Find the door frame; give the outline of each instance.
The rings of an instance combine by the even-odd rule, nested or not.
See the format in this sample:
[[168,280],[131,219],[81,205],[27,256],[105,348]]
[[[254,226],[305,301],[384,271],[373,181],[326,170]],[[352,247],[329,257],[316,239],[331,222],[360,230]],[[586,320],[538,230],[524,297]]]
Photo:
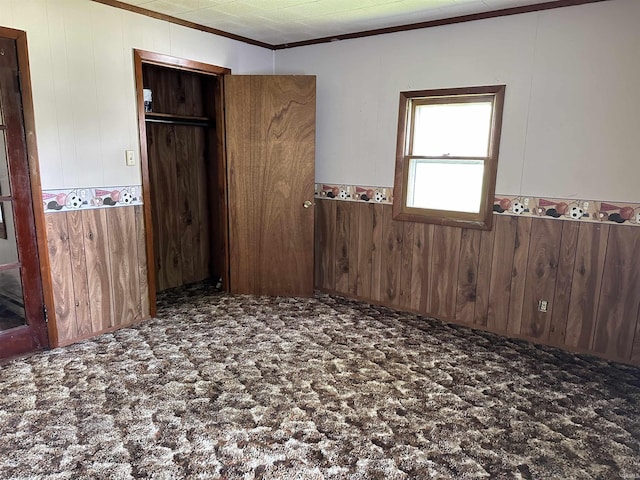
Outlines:
[[134,49],[134,66],[140,151],[139,156],[141,164],[143,211],[145,230],[149,307],[151,317],[155,317],[157,310],[157,298],[153,233],[151,186],[143,93],[143,64],[155,65],[177,70],[206,75],[220,77],[219,87],[216,92],[216,131],[218,138],[215,167],[219,176],[216,185],[218,193],[217,198],[220,202],[221,220],[223,247],[219,254],[223,256],[223,270],[220,274],[224,285],[229,285],[227,191],[224,118],[223,103],[224,94],[222,76],[231,74],[231,69],[223,67],[138,49]]
[[[50,263],[46,233],[46,223],[42,198],[42,193],[37,144],[34,109],[28,51],[27,36],[25,31],[0,26],[0,37],[14,40],[16,44],[20,76],[23,117],[27,162],[30,180],[31,194],[34,217],[36,238],[36,247],[38,255],[45,313],[46,330],[36,333],[43,349],[56,342],[57,336],[57,331]],[[4,331],[0,332],[0,336],[5,335]],[[8,330],[6,334],[10,334],[11,330]]]

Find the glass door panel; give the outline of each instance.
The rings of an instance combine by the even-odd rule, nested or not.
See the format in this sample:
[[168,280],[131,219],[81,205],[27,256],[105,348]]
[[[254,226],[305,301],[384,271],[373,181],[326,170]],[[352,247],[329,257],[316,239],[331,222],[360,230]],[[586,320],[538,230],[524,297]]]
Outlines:
[[26,319],[25,312],[20,267],[7,270],[0,270],[0,330],[5,330],[26,325]]
[[27,324],[25,313],[22,282],[13,210],[11,200],[0,201],[0,215],[2,228],[0,228],[0,331],[25,325]]

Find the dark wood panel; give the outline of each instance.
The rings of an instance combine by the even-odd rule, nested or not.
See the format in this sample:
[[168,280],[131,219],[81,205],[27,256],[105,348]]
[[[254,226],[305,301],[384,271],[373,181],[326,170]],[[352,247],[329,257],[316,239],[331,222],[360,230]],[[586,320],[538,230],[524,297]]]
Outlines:
[[[216,197],[216,182],[208,181],[208,165],[215,161],[206,157],[211,154],[207,145],[207,132],[201,128],[191,128],[191,171],[194,218],[194,225],[198,225],[194,230],[194,281],[199,281],[209,278],[214,274],[221,276],[220,271],[213,270],[212,257],[223,257],[225,254],[221,246],[212,239],[212,217],[210,210],[221,208],[218,204],[210,205],[209,195]],[[222,263],[218,258],[215,262],[220,270]],[[225,233],[216,233],[220,236]]]
[[403,231],[402,234],[402,241],[401,260],[399,276],[400,276],[399,283],[399,305],[403,308],[411,308],[412,273],[413,250],[414,244],[414,233],[415,223],[409,222],[402,222]]
[[71,260],[74,306],[75,304],[77,330],[75,335],[79,337],[87,336],[92,330],[89,290],[84,243],[84,231],[82,218],[82,214],[79,210],[66,213]]
[[105,209],[82,211],[83,229],[85,237],[84,244],[87,266],[91,316],[92,332],[100,332],[113,326],[113,295],[111,279],[110,242]]
[[522,311],[524,302],[527,268],[529,253],[532,218],[518,218],[515,236],[511,278],[511,287],[509,299],[509,310],[507,322],[507,332],[514,334],[521,334]]
[[383,241],[381,251],[382,255],[381,264],[380,284],[382,301],[392,305],[399,305],[400,299],[400,273],[402,258],[403,228],[403,222],[395,221],[392,218],[392,211],[386,207],[383,211],[382,222]]
[[349,250],[350,226],[351,204],[347,202],[336,202],[335,258],[335,291],[342,293],[349,293],[349,280],[350,254]]
[[[373,237],[374,213],[374,205],[362,203],[357,205],[358,213],[357,218],[358,218],[357,271],[357,288],[356,293],[359,297],[366,298],[371,298],[372,286],[372,272],[374,241]],[[317,231],[316,236],[322,233]]]
[[[199,205],[198,196],[199,192],[197,178],[198,172],[197,165],[204,160],[194,155],[196,148],[194,144],[196,140],[195,133],[199,128],[183,126],[175,126],[175,156],[170,160],[175,162],[176,182],[176,210],[175,227],[172,233],[162,229],[158,232],[164,235],[168,234],[177,237],[179,248],[179,262],[178,266],[181,276],[181,283],[194,283],[198,278],[195,265],[200,263],[199,255],[200,251],[199,244]],[[161,208],[161,215],[167,215],[172,212]]]
[[460,257],[458,272],[458,281],[457,296],[455,316],[456,321],[470,324],[474,322],[478,273],[478,268],[480,255],[481,231],[474,229],[463,229],[461,234]]
[[411,291],[411,309],[426,313],[430,311],[430,296],[431,274],[432,270],[431,266],[434,226],[429,224],[420,223],[414,225],[412,255],[411,266],[412,278]]
[[[322,256],[332,257],[331,265],[336,266],[335,247],[338,219],[327,212],[341,210],[340,203],[344,203],[342,226],[343,245],[346,250],[344,263],[352,274],[353,256],[357,254],[357,278],[356,293],[351,292],[353,276],[344,285],[342,294],[438,317],[512,336],[597,354],[603,357],[640,364],[639,318],[640,314],[640,263],[633,254],[640,246],[640,229],[626,226],[497,215],[493,230],[489,231],[392,221],[389,206],[318,200],[318,264],[317,287],[332,291],[336,275],[322,272]],[[538,300],[548,300],[548,313],[538,312]]]
[[431,266],[432,270],[430,283],[431,287],[430,310],[427,312],[449,320],[454,318],[457,292],[458,270],[462,228],[436,225],[434,229],[432,248],[431,253],[432,257]]
[[386,209],[384,205],[375,204],[373,207],[373,220],[372,243],[372,264],[371,287],[371,296],[374,301],[382,301],[382,269],[383,247],[383,233],[384,213]]
[[182,276],[180,266],[181,257],[178,232],[180,232],[178,221],[180,216],[177,181],[176,161],[176,144],[175,125],[152,124],[147,127],[147,141],[149,152],[152,188],[151,188],[154,236],[153,240],[156,265],[156,272],[157,290],[162,291],[182,284]]
[[53,345],[60,345],[78,336],[72,272],[73,272],[68,231],[67,218],[65,214],[47,214],[46,221],[48,248],[51,270],[51,277],[54,299],[56,324],[58,337],[52,340]]
[[495,235],[491,269],[489,299],[487,319],[487,327],[495,331],[506,331],[508,321],[512,279],[512,271],[518,220],[518,217],[506,216],[497,216],[494,221]]
[[561,345],[564,343],[566,326],[569,313],[569,307],[571,296],[574,269],[580,224],[577,222],[562,222],[562,237],[560,249],[557,275],[556,280],[555,296],[551,319],[549,333],[549,339],[552,344]]
[[618,356],[624,359],[631,358],[634,337],[640,304],[640,244],[640,228],[614,227],[609,232],[600,298],[596,320],[596,329],[593,347],[593,351],[610,356]]
[[131,208],[116,208],[106,210],[106,218],[110,241],[109,245],[110,249],[109,254],[112,284],[113,309],[113,326],[128,324],[142,315],[139,309],[140,301],[140,287],[138,274],[137,239],[135,221],[135,211]]
[[491,268],[493,264],[493,259],[496,227],[496,223],[494,220],[494,228],[489,231],[481,231],[476,291],[474,317],[473,323],[484,328],[488,323],[489,307],[491,284]]
[[585,223],[580,225],[577,244],[565,337],[565,344],[570,347],[588,350],[592,348],[595,326],[595,322],[598,309],[605,257],[610,225]]
[[317,233],[315,241],[316,245],[316,285],[321,288],[333,291],[335,290],[335,249],[336,227],[336,214],[337,202],[329,201],[316,201],[316,211]]
[[134,207],[136,227],[136,239],[139,286],[140,290],[140,305],[138,309],[140,312],[140,319],[146,319],[151,315],[150,310],[148,284],[147,275],[148,271],[146,251],[146,234],[144,226],[143,209],[140,205]]
[[[551,220],[539,220],[532,224],[526,284],[523,305],[521,333],[530,338],[541,339],[547,339],[549,335],[550,321],[554,306],[558,262],[562,231],[562,222]],[[546,300],[548,303],[547,312],[540,312],[538,307],[541,300]]]
[[349,281],[348,282],[348,293],[352,296],[357,294],[359,278],[358,265],[359,226],[359,217],[361,213],[360,204],[348,202],[352,204],[351,205],[349,217],[349,224],[348,228],[349,232],[349,240],[348,249],[349,253],[348,258]]

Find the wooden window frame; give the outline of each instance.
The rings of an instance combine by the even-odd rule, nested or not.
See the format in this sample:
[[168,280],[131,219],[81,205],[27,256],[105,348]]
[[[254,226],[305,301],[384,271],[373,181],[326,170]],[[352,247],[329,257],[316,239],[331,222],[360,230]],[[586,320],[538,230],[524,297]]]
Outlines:
[[[492,209],[494,197],[504,101],[506,86],[502,85],[400,92],[399,112],[394,189],[393,218],[397,220],[490,230],[492,226]],[[445,159],[450,157],[414,156],[410,149],[413,142],[413,130],[412,125],[416,105],[459,103],[470,102],[489,98],[493,103],[488,155],[484,157],[453,157],[484,161],[484,172],[479,213],[472,213],[411,207],[407,206],[408,178],[411,160],[424,158],[433,159]]]

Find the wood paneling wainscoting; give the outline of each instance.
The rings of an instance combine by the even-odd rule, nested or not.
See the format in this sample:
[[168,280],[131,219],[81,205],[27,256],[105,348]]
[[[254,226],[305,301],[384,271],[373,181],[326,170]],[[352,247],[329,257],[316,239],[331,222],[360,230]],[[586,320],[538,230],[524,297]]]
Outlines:
[[[640,228],[585,222],[496,215],[492,231],[393,221],[391,205],[316,199],[315,286],[321,290],[438,318],[442,320],[627,363],[640,365]],[[538,300],[548,300],[548,312],[538,312]]]
[[55,338],[51,338],[51,346],[61,346],[132,324],[149,317],[145,232],[141,205],[45,214],[55,308]]

